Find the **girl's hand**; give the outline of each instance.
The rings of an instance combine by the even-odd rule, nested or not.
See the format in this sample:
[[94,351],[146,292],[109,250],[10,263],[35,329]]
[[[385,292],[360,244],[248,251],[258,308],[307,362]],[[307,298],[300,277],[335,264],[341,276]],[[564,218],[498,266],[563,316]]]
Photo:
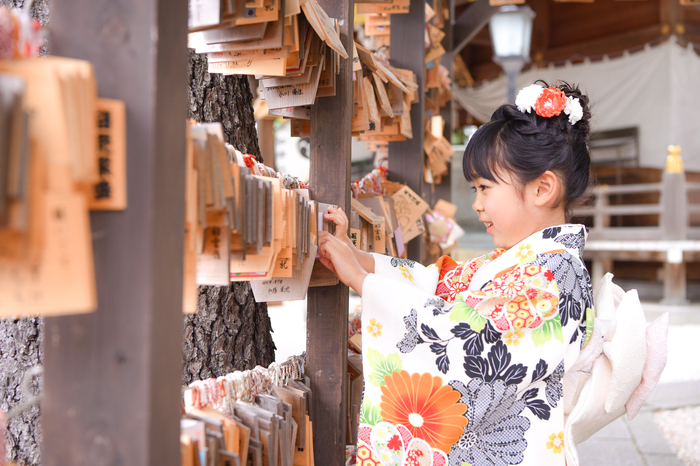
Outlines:
[[355,256],[352,246],[348,244],[327,232],[321,231],[319,234],[319,244],[320,258],[321,262],[335,274],[343,283],[352,288],[361,295],[363,283],[367,273],[360,264]]
[[324,219],[332,221],[335,223],[336,227],[334,235],[335,237],[349,245],[352,245],[352,241],[350,239],[348,235],[348,228],[349,222],[347,217],[342,208],[335,208],[329,205],[328,210],[329,214],[324,214]]

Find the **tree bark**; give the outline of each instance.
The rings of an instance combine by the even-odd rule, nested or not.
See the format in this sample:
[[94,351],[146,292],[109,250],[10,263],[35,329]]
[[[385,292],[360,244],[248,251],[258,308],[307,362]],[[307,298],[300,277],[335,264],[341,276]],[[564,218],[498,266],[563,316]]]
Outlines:
[[[43,318],[27,318],[25,319],[8,319],[0,320],[0,410],[6,412],[10,409],[26,401],[39,390],[39,381],[36,377],[31,384],[32,393],[24,393],[21,386],[26,370],[43,363]],[[40,445],[41,437],[40,408],[37,403],[23,410],[20,414],[9,420],[5,436],[5,460],[31,466],[40,465]],[[30,11],[31,16],[43,25],[48,24],[49,10],[46,0],[35,0]],[[0,5],[18,8],[24,7],[24,0],[0,0]],[[47,53],[45,44],[42,48],[42,54]]]
[[[267,367],[274,359],[275,348],[271,335],[271,326],[266,303],[255,303],[249,282],[239,282],[226,287],[200,287],[197,314],[184,316],[183,364],[183,384],[187,385],[192,381],[221,376],[233,371],[251,369],[258,365]],[[199,122],[222,122],[226,140],[241,152],[255,155],[260,161],[260,153],[252,103],[253,99],[247,78],[243,76],[228,76],[207,73],[207,56],[195,54],[191,49],[189,72],[190,83],[188,95],[189,101],[189,117]]]

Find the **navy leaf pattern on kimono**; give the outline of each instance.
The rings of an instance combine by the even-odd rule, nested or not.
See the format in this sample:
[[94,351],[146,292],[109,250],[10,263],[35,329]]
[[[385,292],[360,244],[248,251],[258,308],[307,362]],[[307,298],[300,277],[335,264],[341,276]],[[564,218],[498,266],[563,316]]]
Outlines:
[[450,330],[456,337],[465,341],[463,349],[467,355],[475,356],[481,354],[484,349],[484,345],[481,333],[473,331],[468,323],[461,323]]
[[551,408],[542,400],[539,399],[527,400],[527,408],[535,415],[540,419],[545,420],[549,420],[551,412]]
[[460,402],[466,404],[469,422],[458,442],[452,446],[448,459],[450,465],[459,465],[467,463],[477,466],[513,465],[521,463],[527,446],[524,434],[530,427],[530,420],[521,414],[527,405],[525,399],[517,399],[516,386],[507,384],[502,380],[487,382],[479,378],[474,378],[466,385],[460,381],[451,381],[450,385],[462,395]]
[[540,359],[535,368],[535,369],[532,374],[532,381],[533,383],[542,378],[543,378],[547,371],[548,367],[547,362],[542,359]]
[[537,257],[532,264],[548,268],[553,273],[559,289],[560,296],[559,309],[562,326],[566,326],[570,319],[585,322],[585,308],[592,308],[592,289],[588,272],[579,258],[573,256],[566,251],[558,254],[546,253]]
[[545,379],[547,386],[546,384],[545,394],[548,402],[552,407],[556,407],[558,402],[563,396],[563,385],[561,381],[564,375],[564,361],[562,360],[551,375]]
[[579,233],[573,234],[566,234],[556,237],[555,241],[562,244],[568,248],[578,250],[579,255],[583,254],[585,243],[585,234],[582,228]]
[[544,239],[548,239],[555,238],[561,231],[561,227],[553,227],[543,230],[542,237]]
[[407,266],[405,267],[413,268],[415,264],[415,261],[407,259],[396,258],[392,258],[391,261],[391,265],[394,267]]
[[409,315],[404,317],[403,320],[407,331],[402,340],[397,343],[397,347],[401,353],[409,353],[414,350],[416,345],[423,342],[417,330],[417,311],[413,308]]
[[482,353],[484,349],[484,342],[490,344],[494,343],[500,339],[500,334],[493,327],[489,320],[483,328],[480,332],[475,332],[468,323],[464,322],[458,324],[450,330],[455,336],[455,337],[465,341],[463,348],[466,354],[474,356]]
[[432,312],[434,316],[436,316],[447,313],[451,310],[452,306],[447,306],[448,303],[444,300],[440,298],[433,299],[428,299],[424,306],[426,308],[432,307],[433,308]]
[[518,384],[523,381],[527,373],[527,367],[520,363],[509,367],[512,358],[508,351],[507,347],[503,341],[499,340],[491,348],[488,354],[488,360],[479,356],[468,355],[464,357],[465,362],[463,366],[467,375],[473,378],[480,378],[487,382],[491,382],[495,380],[502,380],[508,384]]
[[430,340],[437,341],[442,341],[442,340],[437,334],[434,329],[430,328],[429,326],[425,324],[421,324],[421,330],[424,336]]

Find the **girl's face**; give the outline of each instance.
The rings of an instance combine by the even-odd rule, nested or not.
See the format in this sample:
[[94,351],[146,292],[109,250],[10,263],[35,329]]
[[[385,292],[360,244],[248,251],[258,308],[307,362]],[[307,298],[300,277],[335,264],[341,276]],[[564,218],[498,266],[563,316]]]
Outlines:
[[513,184],[510,175],[501,175],[502,181],[498,183],[482,178],[477,178],[471,181],[476,194],[476,199],[472,206],[473,210],[479,214],[479,220],[486,225],[488,234],[492,236],[495,247],[508,249],[532,234],[540,230],[536,212],[532,211],[532,206],[528,199],[528,189],[523,193],[519,192]]

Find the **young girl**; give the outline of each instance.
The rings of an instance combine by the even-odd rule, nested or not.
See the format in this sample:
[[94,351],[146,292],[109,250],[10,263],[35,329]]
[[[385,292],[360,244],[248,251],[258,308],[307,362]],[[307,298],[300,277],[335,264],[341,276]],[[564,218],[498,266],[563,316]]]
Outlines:
[[586,192],[589,185],[589,114],[587,97],[567,83],[552,87],[535,84],[520,91],[515,104],[502,105],[470,140],[463,156],[464,174],[477,194],[473,207],[494,241],[496,250],[461,264],[446,256],[427,268],[412,261],[365,253],[354,248],[347,236],[347,217],[338,209],[326,217],[339,225],[336,235],[322,234],[320,240],[321,261],[345,283],[362,295],[364,393],[358,441],[358,465],[407,465],[565,465],[564,408],[562,377],[576,360],[592,329],[592,293],[589,275],[581,257],[587,234],[584,226],[565,223],[567,210]]

